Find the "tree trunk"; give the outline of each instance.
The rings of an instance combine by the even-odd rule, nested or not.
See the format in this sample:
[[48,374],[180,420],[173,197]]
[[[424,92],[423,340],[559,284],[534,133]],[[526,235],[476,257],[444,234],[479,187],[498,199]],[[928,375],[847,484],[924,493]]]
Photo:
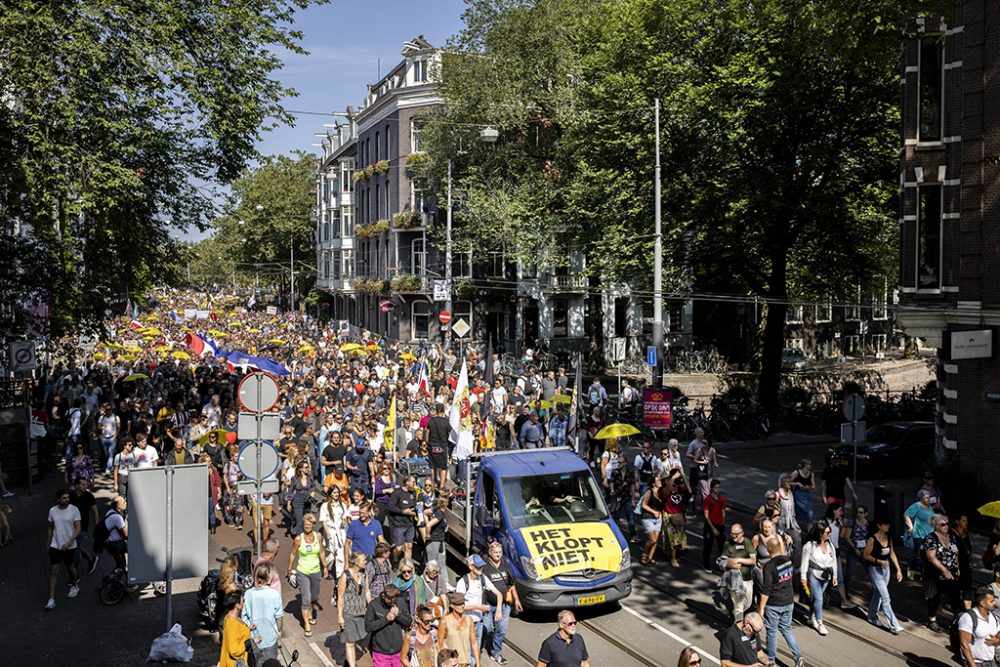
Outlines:
[[769,290],[769,301],[766,310],[761,349],[760,370],[758,381],[758,399],[761,405],[769,411],[772,416],[776,416],[782,368],[781,359],[784,346],[784,335],[786,314],[788,309],[787,278],[787,251],[778,250],[772,254],[771,263],[772,271],[768,282]]

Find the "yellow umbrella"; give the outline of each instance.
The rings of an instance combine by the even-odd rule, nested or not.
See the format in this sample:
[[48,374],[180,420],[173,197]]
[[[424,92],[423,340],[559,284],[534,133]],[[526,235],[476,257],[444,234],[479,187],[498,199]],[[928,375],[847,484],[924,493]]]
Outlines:
[[107,349],[116,350],[122,350],[125,348],[122,344],[115,342],[108,342],[103,344]]
[[261,331],[260,329],[252,328],[247,330],[247,333],[261,333]]
[[141,353],[142,351],[141,347],[135,346],[128,346],[123,348],[125,351],[133,353]]
[[107,358],[105,354],[101,352],[97,352],[93,354],[93,358],[100,360]]
[[310,352],[315,350],[314,346],[307,344],[305,344],[298,348],[298,353]]
[[412,354],[408,352],[401,354],[400,357],[401,360],[411,362],[416,360],[416,357]]
[[349,352],[357,350],[362,349],[362,346],[356,343],[349,343],[344,345],[340,346],[339,350],[343,352]]
[[122,379],[124,382],[128,382],[135,381],[141,379],[148,379],[148,375],[141,373],[134,373]]
[[161,335],[162,331],[154,327],[148,327],[142,330],[142,335]]
[[572,401],[572,396],[568,394],[559,394],[551,397],[550,401],[554,404],[570,404]]
[[1000,518],[1000,501],[992,501],[982,506],[977,510],[982,516],[992,518]]
[[282,345],[286,345],[287,341],[280,339],[275,338],[267,341],[268,344]]
[[186,360],[190,359],[190,355],[186,352],[182,351],[175,351],[170,354],[170,356],[176,359]]
[[133,354],[126,354],[128,355],[123,355],[117,358],[118,360],[126,362],[131,362],[136,360],[137,356]]
[[595,439],[609,439],[626,437],[639,434],[639,430],[630,424],[619,423],[606,426],[595,435]]
[[210,329],[207,333],[212,336],[222,336],[227,335],[223,332],[215,329]]
[[154,347],[154,351],[158,352],[162,352],[167,351],[171,349],[171,346],[167,345],[162,345],[155,348]]
[[189,332],[193,330],[189,327],[188,327],[185,326],[180,328],[180,331],[185,332]]

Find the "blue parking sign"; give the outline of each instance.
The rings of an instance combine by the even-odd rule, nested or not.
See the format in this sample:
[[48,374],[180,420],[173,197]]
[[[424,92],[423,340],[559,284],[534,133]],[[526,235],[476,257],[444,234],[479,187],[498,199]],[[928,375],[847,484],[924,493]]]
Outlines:
[[657,350],[655,346],[647,346],[647,365],[654,368],[657,364]]

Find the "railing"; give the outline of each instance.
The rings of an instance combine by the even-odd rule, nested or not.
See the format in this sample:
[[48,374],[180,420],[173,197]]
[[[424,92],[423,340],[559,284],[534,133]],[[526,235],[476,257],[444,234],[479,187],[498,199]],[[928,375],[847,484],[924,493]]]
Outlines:
[[587,288],[587,280],[586,276],[580,275],[551,275],[549,283],[550,289],[567,290],[583,290]]

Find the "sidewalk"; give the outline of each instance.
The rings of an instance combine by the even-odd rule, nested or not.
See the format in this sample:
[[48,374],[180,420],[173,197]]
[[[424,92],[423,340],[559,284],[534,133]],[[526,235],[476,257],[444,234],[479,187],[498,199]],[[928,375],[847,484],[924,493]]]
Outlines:
[[[34,495],[28,496],[26,486],[9,487],[17,496],[0,501],[13,509],[9,517],[14,537],[13,543],[0,550],[0,608],[4,609],[3,642],[0,664],[13,666],[42,665],[49,667],[77,667],[84,664],[106,667],[132,667],[144,663],[153,639],[165,631],[165,599],[154,596],[151,589],[137,591],[115,606],[105,606],[98,599],[96,589],[102,578],[114,569],[113,559],[102,554],[94,574],[81,573],[81,591],[77,598],[68,600],[66,575],[61,572],[56,591],[56,609],[49,611],[42,610],[48,597],[47,516],[57,490],[63,488],[62,471],[49,472],[34,488]],[[181,623],[185,635],[194,641],[194,667],[213,667],[218,663],[219,647],[204,631],[196,631],[198,579],[174,581],[173,610],[174,622]],[[102,516],[112,495],[109,478],[102,474],[97,477],[94,491],[99,500],[98,511]]]

